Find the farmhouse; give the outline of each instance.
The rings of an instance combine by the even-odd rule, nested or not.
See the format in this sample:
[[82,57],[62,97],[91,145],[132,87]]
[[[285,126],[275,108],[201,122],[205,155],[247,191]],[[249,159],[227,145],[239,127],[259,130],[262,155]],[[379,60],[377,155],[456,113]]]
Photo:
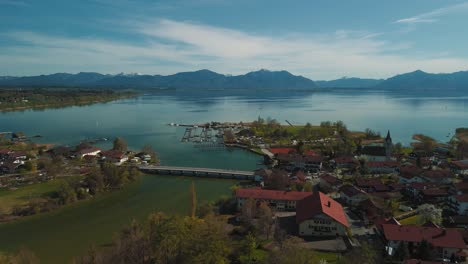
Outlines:
[[350,226],[346,217],[346,215],[341,204],[321,192],[317,192],[312,195],[308,196],[297,203],[296,216],[296,221],[299,226],[299,236],[342,236],[346,235],[346,229]]
[[264,201],[268,203],[271,208],[280,211],[293,211],[296,209],[296,205],[297,201],[301,200],[308,196],[313,194],[310,192],[284,191],[272,190],[268,190],[256,188],[242,188],[236,190],[235,195],[237,202],[237,208],[240,210],[247,199],[252,199],[258,203]]

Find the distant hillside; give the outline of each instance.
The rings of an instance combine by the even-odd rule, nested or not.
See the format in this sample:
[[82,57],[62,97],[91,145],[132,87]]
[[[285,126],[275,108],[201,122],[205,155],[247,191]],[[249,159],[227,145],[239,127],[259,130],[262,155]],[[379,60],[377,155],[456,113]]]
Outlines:
[[336,80],[326,81],[315,81],[315,82],[319,87],[324,88],[367,88],[372,87],[377,85],[383,81],[382,79],[368,79],[354,78],[356,77],[350,78],[344,77]]
[[207,70],[201,70],[193,72],[184,72],[166,76],[158,75],[147,75],[129,74],[107,75],[92,72],[86,73],[82,72],[77,74],[59,73],[48,75],[33,76],[29,77],[5,78],[0,78],[0,86],[21,87],[25,86],[34,87],[78,87],[133,88],[176,89],[286,89],[311,89],[317,87],[313,81],[301,76],[296,76],[286,71],[274,71],[262,70],[248,73],[244,75],[232,76],[228,76],[220,74]]
[[376,85],[375,88],[386,89],[442,89],[440,90],[449,89],[468,89],[468,71],[462,71],[453,73],[443,74],[436,74],[428,73],[418,70],[416,71],[399,75],[389,78],[382,82]]

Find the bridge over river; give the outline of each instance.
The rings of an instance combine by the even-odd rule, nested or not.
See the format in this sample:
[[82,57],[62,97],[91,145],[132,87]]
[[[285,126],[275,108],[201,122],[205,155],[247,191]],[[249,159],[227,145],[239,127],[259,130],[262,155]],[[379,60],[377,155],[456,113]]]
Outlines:
[[254,180],[254,171],[244,171],[232,170],[220,169],[206,168],[188,167],[166,166],[158,166],[144,165],[138,167],[142,172],[149,173],[168,175],[173,175],[188,176],[199,177],[222,178],[229,179],[250,180]]

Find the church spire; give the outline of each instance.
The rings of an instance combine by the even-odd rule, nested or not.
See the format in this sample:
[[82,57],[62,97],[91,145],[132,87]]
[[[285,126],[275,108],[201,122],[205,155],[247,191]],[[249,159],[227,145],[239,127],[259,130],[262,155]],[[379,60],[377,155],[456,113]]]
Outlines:
[[387,142],[389,140],[391,140],[390,131],[388,130],[386,138]]

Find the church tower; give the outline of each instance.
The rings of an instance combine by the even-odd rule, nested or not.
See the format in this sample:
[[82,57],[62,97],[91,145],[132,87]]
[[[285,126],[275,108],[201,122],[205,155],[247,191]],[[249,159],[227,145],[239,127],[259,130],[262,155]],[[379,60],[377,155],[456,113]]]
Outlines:
[[386,157],[387,160],[391,160],[392,154],[392,141],[389,130],[388,129],[387,135],[385,139],[384,144],[385,149]]

